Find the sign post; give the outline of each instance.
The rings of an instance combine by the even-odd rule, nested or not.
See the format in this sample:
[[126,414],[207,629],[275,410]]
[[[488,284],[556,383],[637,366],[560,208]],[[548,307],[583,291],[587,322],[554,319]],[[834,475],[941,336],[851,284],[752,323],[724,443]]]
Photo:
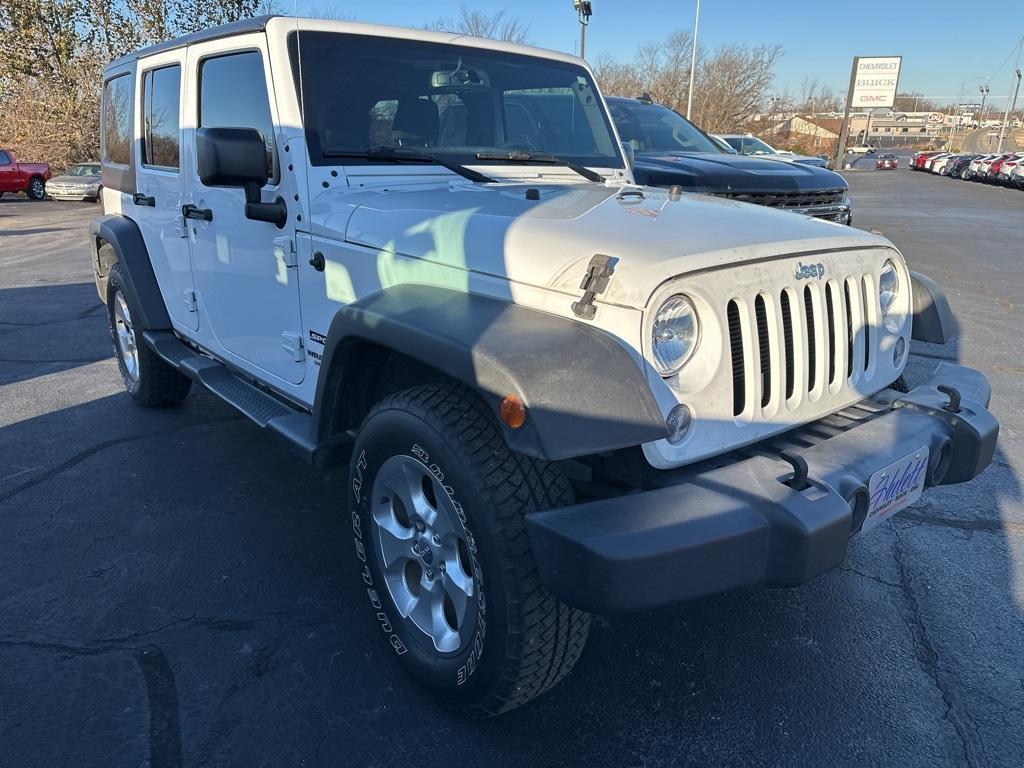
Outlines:
[[834,162],[834,169],[841,169],[845,149],[849,134],[849,115],[852,107],[865,108],[869,110],[876,108],[894,107],[902,59],[901,55],[888,57],[854,57],[844,115]]

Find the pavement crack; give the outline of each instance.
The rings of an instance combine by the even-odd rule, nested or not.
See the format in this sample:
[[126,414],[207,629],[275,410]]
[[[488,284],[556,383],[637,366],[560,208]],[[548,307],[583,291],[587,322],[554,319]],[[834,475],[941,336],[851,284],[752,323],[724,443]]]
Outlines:
[[897,583],[891,582],[876,576],[866,573],[846,564],[840,566],[837,570],[844,571],[863,578],[869,580],[873,581],[882,585],[900,590],[902,589],[902,585]]
[[900,530],[897,525],[891,525],[895,535],[894,546],[894,557],[900,573],[900,586],[908,606],[911,622],[911,627],[918,650],[917,657],[924,670],[942,697],[945,706],[944,719],[951,724],[959,740],[964,763],[970,767],[979,764],[972,757],[971,742],[965,726],[953,711],[953,693],[949,685],[939,673],[939,654],[930,638],[927,626],[922,615],[918,598],[912,583],[912,578],[903,551]]
[[128,443],[187,431],[194,428],[222,422],[239,421],[243,416],[212,419],[201,424],[191,424],[177,428],[157,430],[149,432],[119,437],[99,443],[81,451],[57,466],[43,472],[0,495],[0,502],[3,502],[70,469],[94,455],[112,447]]

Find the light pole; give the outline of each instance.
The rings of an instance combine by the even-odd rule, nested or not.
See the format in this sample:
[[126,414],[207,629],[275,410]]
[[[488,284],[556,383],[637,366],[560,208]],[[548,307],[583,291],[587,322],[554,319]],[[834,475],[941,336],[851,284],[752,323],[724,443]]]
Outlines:
[[689,81],[686,116],[687,120],[691,120],[694,87],[695,79],[695,70],[697,54],[697,46],[700,11],[700,0],[696,0],[696,9],[694,26],[692,43],[691,62]]
[[947,148],[953,152],[953,141],[957,133],[963,118],[963,111],[960,107],[966,85],[981,79],[988,79],[989,76],[982,76],[962,81],[961,86],[954,109],[953,125]]
[[[1008,103],[1006,111],[1001,125],[997,149],[997,153],[1002,151],[1002,146],[1004,138],[1008,125],[1009,117],[1015,109],[1021,83],[1022,73],[1022,69],[1015,69],[1016,84],[1012,101],[1012,106]],[[1024,46],[1024,40],[1022,40],[1022,46]]]
[[980,119],[981,127],[984,128],[985,110],[985,102],[990,89],[988,84],[979,86],[979,90],[982,95],[982,99],[980,111]]
[[590,18],[592,15],[592,3],[587,0],[573,0],[573,4],[574,8],[577,12],[580,26],[580,49],[579,54],[580,58],[585,58],[586,29],[589,25]]

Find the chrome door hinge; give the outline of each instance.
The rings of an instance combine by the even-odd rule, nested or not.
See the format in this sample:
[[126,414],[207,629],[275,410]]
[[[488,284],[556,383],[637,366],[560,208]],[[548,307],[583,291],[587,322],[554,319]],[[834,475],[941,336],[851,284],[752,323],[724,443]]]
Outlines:
[[197,293],[193,290],[185,290],[183,293],[183,299],[186,305],[188,312],[198,312],[197,299]]
[[305,352],[302,337],[300,334],[293,332],[282,332],[282,346],[290,355],[295,362],[303,362],[305,358]]
[[297,258],[297,254],[294,241],[289,237],[283,236],[274,239],[273,244],[273,250],[275,258],[279,260],[286,268],[291,267],[296,267],[298,263]]

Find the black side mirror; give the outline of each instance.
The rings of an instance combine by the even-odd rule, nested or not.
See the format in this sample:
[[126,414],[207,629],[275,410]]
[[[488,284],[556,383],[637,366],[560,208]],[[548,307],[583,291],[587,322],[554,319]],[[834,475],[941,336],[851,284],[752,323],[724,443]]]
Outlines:
[[217,187],[242,187],[245,193],[245,214],[247,218],[272,223],[282,229],[287,220],[287,210],[283,199],[279,197],[272,203],[261,203],[261,188],[268,182],[267,147],[263,135],[257,129],[228,127],[208,127],[196,129],[196,140],[198,175],[203,185]]
[[250,128],[235,128],[213,127],[196,129],[196,139],[199,178],[205,186],[242,187],[254,183],[262,187],[268,180],[266,142],[258,130]]

